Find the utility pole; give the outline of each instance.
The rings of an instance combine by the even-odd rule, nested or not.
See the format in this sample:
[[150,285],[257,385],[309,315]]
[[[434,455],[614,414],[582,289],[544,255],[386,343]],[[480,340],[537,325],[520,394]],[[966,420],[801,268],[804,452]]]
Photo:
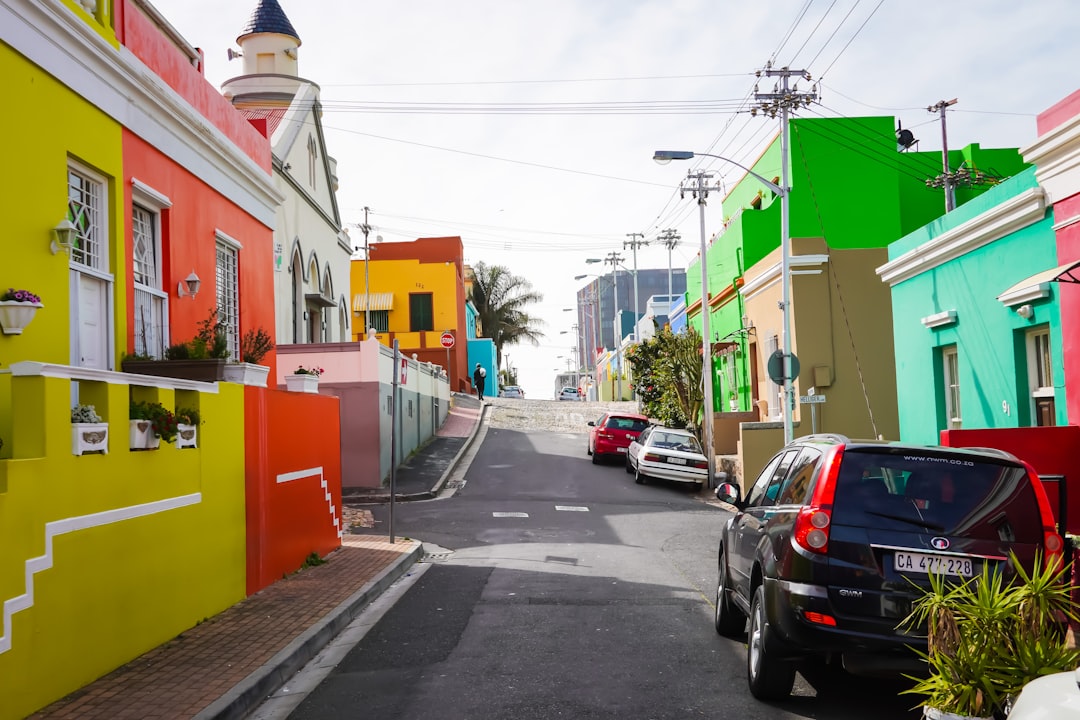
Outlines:
[[669,228],[664,230],[657,239],[664,244],[668,251],[669,258],[668,277],[668,291],[669,313],[672,304],[670,299],[673,291],[672,282],[672,250],[679,245],[680,235],[674,230]]
[[633,264],[634,300],[634,340],[638,341],[637,323],[640,306],[638,291],[638,284],[636,254],[637,248],[650,245],[648,241],[644,240],[644,235],[641,233],[629,233],[627,236],[629,240],[623,242],[624,249],[630,247],[632,251]]
[[943,100],[927,108],[930,113],[938,112],[940,116],[942,135],[943,174],[927,181],[927,185],[933,187],[944,187],[945,203],[946,213],[955,209],[955,196],[954,192],[955,180],[950,170],[948,151],[946,120],[946,109],[957,102],[957,97],[947,101]]
[[622,337],[618,298],[618,266],[624,258],[616,252],[611,252],[602,260],[606,264],[611,264],[613,269],[612,273],[614,296],[614,348],[616,356],[617,382],[617,395],[616,400],[622,401],[622,366],[621,347]]
[[[364,329],[360,340],[366,340],[371,326],[370,321],[370,305],[369,272],[370,260],[368,238],[371,228],[368,221],[369,208],[366,205],[363,209],[364,213],[364,222],[360,228],[364,235],[365,267],[365,302]],[[448,362],[447,370],[449,374],[449,362]]]
[[785,446],[793,440],[793,427],[792,416],[795,398],[792,371],[791,304],[791,280],[790,263],[791,249],[790,226],[790,191],[788,158],[789,150],[789,113],[817,100],[816,86],[812,87],[811,92],[798,93],[797,84],[789,87],[791,77],[802,78],[809,82],[812,78],[806,70],[792,70],[786,67],[773,69],[770,62],[763,71],[758,71],[757,76],[778,77],[779,81],[771,93],[759,93],[755,87],[755,99],[759,104],[750,111],[753,116],[760,111],[774,118],[779,114],[781,122],[781,187],[783,191],[781,198],[782,266],[781,271],[782,293],[781,307],[783,316],[782,339],[781,344],[783,356],[783,390],[782,403]]

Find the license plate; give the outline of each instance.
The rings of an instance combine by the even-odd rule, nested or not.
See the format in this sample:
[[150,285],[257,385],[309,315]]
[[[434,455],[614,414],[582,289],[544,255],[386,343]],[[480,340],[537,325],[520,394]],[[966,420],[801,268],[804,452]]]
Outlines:
[[901,572],[915,572],[925,574],[939,574],[960,577],[972,577],[975,573],[975,561],[971,558],[963,557],[932,555],[928,554],[896,551],[894,555],[894,569]]
[[673,464],[684,465],[688,464],[686,458],[674,457],[667,458],[667,462]]
[[620,453],[625,453],[627,452],[627,448],[623,447],[620,447],[616,450]]

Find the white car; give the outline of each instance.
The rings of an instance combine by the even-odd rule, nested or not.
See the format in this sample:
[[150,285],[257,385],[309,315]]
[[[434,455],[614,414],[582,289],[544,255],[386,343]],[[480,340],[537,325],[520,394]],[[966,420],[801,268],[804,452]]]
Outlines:
[[561,389],[558,396],[558,400],[578,401],[583,400],[577,388],[568,386]]
[[1033,680],[1025,685],[1008,715],[1009,720],[1055,720],[1080,719],[1080,670],[1052,674]]
[[708,480],[708,462],[696,437],[691,431],[654,425],[645,429],[628,447],[625,463],[626,471],[635,475],[635,481],[641,485],[649,478],[696,484],[700,490]]
[[511,385],[502,388],[499,393],[499,396],[505,398],[511,398],[524,399],[524,392],[520,387]]

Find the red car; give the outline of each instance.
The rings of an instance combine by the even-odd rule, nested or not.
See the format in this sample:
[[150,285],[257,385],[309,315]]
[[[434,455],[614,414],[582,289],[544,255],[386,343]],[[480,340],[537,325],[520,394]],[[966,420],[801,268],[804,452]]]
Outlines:
[[592,459],[593,464],[599,464],[605,456],[624,458],[628,447],[649,424],[648,418],[642,414],[619,412],[607,412],[597,420],[587,423],[590,427],[587,450]]

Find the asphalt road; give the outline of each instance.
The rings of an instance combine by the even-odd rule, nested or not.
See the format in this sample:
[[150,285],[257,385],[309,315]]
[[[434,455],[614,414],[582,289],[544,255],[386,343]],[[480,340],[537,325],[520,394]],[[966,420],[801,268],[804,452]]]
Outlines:
[[[852,678],[837,672],[807,667],[789,701],[772,705],[753,700],[745,685],[745,643],[717,637],[711,626],[717,534],[727,512],[674,485],[635,485],[620,465],[594,466],[588,461],[583,433],[529,432],[489,425],[460,487],[445,499],[396,504],[395,534],[422,540],[438,554],[406,579],[361,636],[324,667],[318,683],[288,716],[297,720],[365,717],[379,720],[525,718],[540,720],[560,718],[820,718],[825,720],[918,718],[912,696],[896,696],[903,684]],[[375,508],[376,532],[385,530],[386,506]]]

